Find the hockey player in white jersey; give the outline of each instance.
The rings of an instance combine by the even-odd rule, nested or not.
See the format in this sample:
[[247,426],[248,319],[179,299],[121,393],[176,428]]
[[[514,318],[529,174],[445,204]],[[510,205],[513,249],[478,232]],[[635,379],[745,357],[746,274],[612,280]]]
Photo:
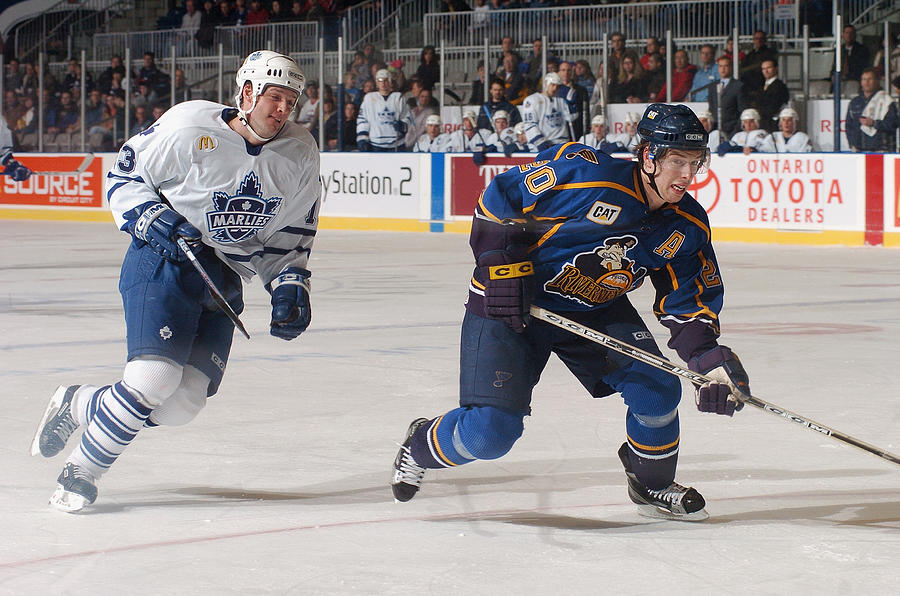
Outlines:
[[13,158],[14,141],[12,133],[8,126],[5,118],[0,118],[0,165],[3,169],[0,173],[1,174],[10,176],[14,181],[24,181],[32,174],[31,170]]
[[486,161],[485,153],[494,149],[487,143],[492,131],[477,128],[477,114],[472,111],[468,111],[463,114],[461,127],[449,135],[448,152],[460,153],[465,152],[472,152],[474,161],[478,166]]
[[780,153],[804,153],[811,152],[812,148],[809,137],[804,133],[797,130],[797,124],[799,120],[799,116],[793,108],[788,107],[783,109],[779,114],[779,130],[772,134],[776,149]]
[[558,74],[552,72],[546,74],[543,78],[543,91],[531,94],[525,100],[520,109],[526,128],[526,133],[529,143],[533,144],[539,151],[554,145],[572,140],[570,124],[577,116],[571,105],[564,99],[556,96],[561,80]]
[[515,135],[515,144],[513,153],[536,153],[537,149],[534,145],[528,142],[526,131],[526,126],[524,122],[519,122],[513,128]]
[[413,152],[446,152],[449,142],[449,135],[441,132],[441,128],[442,124],[440,116],[433,114],[426,117],[426,132],[419,137],[413,147]]
[[[272,299],[270,334],[288,341],[305,331],[311,319],[308,259],[316,229],[320,194],[318,149],[308,130],[289,120],[306,79],[293,59],[270,50],[250,53],[237,72],[237,109],[206,101],[188,101],[172,107],[151,127],[126,141],[106,179],[106,192],[117,226],[133,237],[123,263],[119,287],[123,299],[127,336],[127,360],[121,380],[106,386],[81,385],[61,386],[52,397],[32,443],[32,453],[52,457],[61,451],[79,426],[85,428],[79,444],[69,455],[49,503],[54,507],[72,513],[96,501],[97,482],[144,426],[184,425],[195,417],[218,388],[229,357],[234,325],[213,300],[207,283],[215,285],[236,314],[243,310],[242,280],[258,275]],[[208,275],[201,277],[177,242],[185,240]]]
[[708,110],[704,110],[697,114],[698,118],[709,136],[708,146],[711,151],[715,151],[721,143],[721,137],[719,129],[713,129],[714,119],[712,112]]
[[405,139],[408,130],[414,126],[414,121],[408,105],[400,92],[392,91],[391,74],[384,69],[376,71],[376,90],[366,94],[360,106],[360,110],[357,120],[357,143],[359,151],[393,152],[406,150]]
[[626,114],[624,122],[623,132],[619,133],[609,132],[606,137],[606,142],[610,145],[602,150],[608,153],[615,152],[635,152],[639,141],[636,128],[639,121],[640,121],[641,115],[635,112],[630,112]]
[[766,130],[760,128],[760,114],[756,109],[748,108],[741,113],[741,120],[742,130],[735,134],[729,142],[723,142],[717,150],[720,156],[730,152],[741,152],[746,155],[755,152],[775,153],[776,149],[773,138]]
[[496,110],[492,116],[491,120],[494,131],[487,137],[487,144],[490,148],[489,151],[493,151],[502,152],[508,156],[515,151],[515,133],[513,128],[509,126],[510,116],[508,112],[504,110]]
[[594,149],[600,149],[602,143],[606,142],[607,130],[605,116],[598,114],[593,117],[591,121],[591,127],[590,131],[581,137],[578,142],[588,146]]

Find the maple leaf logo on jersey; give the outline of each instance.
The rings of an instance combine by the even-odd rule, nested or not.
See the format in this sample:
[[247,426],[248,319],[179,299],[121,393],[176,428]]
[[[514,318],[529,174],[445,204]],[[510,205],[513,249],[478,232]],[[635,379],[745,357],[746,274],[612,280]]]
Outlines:
[[216,211],[207,212],[207,224],[213,240],[224,243],[233,243],[246,239],[264,227],[277,212],[283,199],[279,197],[263,198],[258,176],[252,170],[242,181],[235,194],[230,196],[224,192],[215,192],[212,199]]
[[589,306],[596,306],[612,300],[641,285],[647,272],[645,267],[633,268],[634,261],[627,258],[627,253],[639,243],[633,235],[605,239],[603,245],[596,247],[593,251],[578,254],[571,263],[567,263],[555,277],[544,285],[545,291],[563,296]]

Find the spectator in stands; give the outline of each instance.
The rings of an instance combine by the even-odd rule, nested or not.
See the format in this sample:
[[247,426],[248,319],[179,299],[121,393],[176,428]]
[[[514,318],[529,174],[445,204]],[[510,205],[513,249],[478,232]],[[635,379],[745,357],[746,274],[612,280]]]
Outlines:
[[895,150],[895,137],[900,121],[896,102],[881,87],[875,69],[870,67],[863,69],[860,80],[860,93],[849,102],[845,118],[846,134],[851,151],[872,152],[889,152]]
[[90,91],[85,107],[85,124],[86,130],[89,135],[92,128],[99,125],[106,116],[107,109],[99,90],[96,88]]
[[4,93],[3,114],[10,129],[15,131],[17,122],[25,112],[25,108],[23,103],[13,88],[8,88]]
[[761,66],[761,71],[765,81],[762,89],[756,92],[748,103],[760,112],[762,127],[769,132],[773,132],[779,128],[778,117],[783,107],[789,102],[790,94],[786,84],[778,78],[778,69],[776,61],[766,59]]
[[574,74],[575,84],[584,89],[585,93],[589,96],[592,92],[596,81],[588,61],[584,59],[579,59],[574,64]]
[[306,16],[304,7],[304,3],[298,0],[293,1],[290,9],[288,12],[288,16],[287,20],[293,22],[297,22],[304,21]]
[[191,47],[193,46],[194,38],[200,28],[202,20],[202,12],[198,9],[194,0],[185,0],[185,12],[181,19],[180,30],[177,38],[179,49],[179,53],[183,55],[189,52]]
[[411,85],[406,79],[403,67],[405,63],[402,59],[396,59],[390,63],[387,68],[388,72],[391,74],[392,84],[394,90],[404,94],[411,90]]
[[138,106],[134,108],[134,119],[130,133],[130,137],[136,135],[150,127],[153,123],[150,109],[145,106]]
[[361,89],[366,80],[371,79],[371,74],[365,56],[362,51],[355,51],[353,58],[348,70],[354,74],[357,88]]
[[[31,95],[25,95],[23,101],[23,109],[21,117],[16,121],[15,132],[22,136],[35,133],[37,129],[37,115],[35,98]],[[33,148],[31,145],[29,149]]]
[[125,68],[119,55],[113,55],[110,59],[110,64],[101,74],[98,79],[98,89],[103,93],[108,93],[110,89],[114,72],[119,73],[123,78],[125,75]]
[[124,77],[123,73],[116,72],[113,73],[110,87],[108,94],[122,101],[123,105],[126,97],[123,81]]
[[6,73],[4,80],[4,90],[13,90],[21,94],[22,82],[23,78],[20,63],[16,58],[11,58],[7,66]]
[[420,54],[420,63],[415,74],[425,88],[433,88],[435,84],[440,78],[440,71],[439,58],[433,45],[426,45],[422,50]]
[[725,139],[731,138],[740,129],[740,115],[745,110],[744,95],[741,81],[733,78],[732,59],[728,56],[721,56],[717,61],[720,80],[717,86],[717,92],[712,98],[711,110],[715,113],[719,113],[718,107],[721,102],[721,108],[719,116],[721,120],[719,127]]
[[721,138],[720,131],[714,127],[715,118],[712,112],[707,110],[698,113],[697,115],[699,120],[707,132],[709,136],[707,145],[710,151],[716,151],[721,143]]
[[524,61],[520,65],[520,69],[529,88],[536,88],[542,76],[543,54],[543,48],[542,39],[538,38],[532,41],[532,50]]
[[219,26],[228,27],[235,26],[237,23],[237,17],[232,4],[229,0],[222,0],[218,3],[219,19]]
[[324,141],[319,138],[319,123],[318,118],[316,118],[310,131],[313,137],[320,145],[324,151],[336,151],[338,140],[337,117],[333,97],[326,97],[322,99],[321,105],[324,112],[324,126],[325,136]]
[[39,82],[37,70],[34,64],[30,62],[26,62],[24,65],[24,73],[22,77],[22,82],[21,87],[16,91],[26,96],[33,96],[36,94],[39,87]]
[[[890,72],[895,74],[900,72],[900,34],[893,35],[893,47],[889,49],[888,61],[888,65]],[[872,65],[881,79],[884,75],[884,55],[885,49],[882,45],[877,51],[873,60]]]
[[413,147],[413,152],[445,152],[449,144],[449,135],[441,132],[441,118],[436,113],[429,116],[426,120],[425,132],[418,137]]
[[756,109],[748,108],[741,113],[741,120],[742,130],[734,135],[729,142],[723,142],[718,149],[719,156],[732,152],[741,152],[746,155],[755,152],[775,153],[776,149],[772,136],[759,126],[760,120],[760,115]]
[[[870,53],[868,48],[864,45],[857,41],[857,34],[854,25],[845,25],[842,31],[841,58],[841,75],[843,80],[849,80],[860,81],[863,70],[870,65]],[[832,68],[832,73],[834,70],[834,62]]]
[[475,0],[474,4],[472,20],[472,28],[476,38],[480,36],[489,23],[489,12],[490,8],[487,4],[486,0]]
[[152,91],[156,91],[158,96],[163,95],[168,95],[169,75],[158,68],[155,62],[155,57],[154,53],[149,51],[144,53],[143,58],[143,64],[138,74],[137,83],[146,82]]
[[246,4],[246,0],[235,0],[232,9],[234,24],[237,25],[242,25],[246,23],[249,10]]
[[159,97],[155,90],[150,88],[146,81],[145,81],[138,84],[137,92],[131,97],[131,102],[134,107],[140,106],[147,107],[148,115],[153,106],[155,106],[159,101]]
[[501,41],[501,53],[498,58],[495,70],[499,76],[502,74],[506,67],[505,62],[506,55],[510,53],[514,55],[515,59],[515,63],[517,66],[523,62],[523,57],[516,49],[516,44],[511,36],[504,36]]
[[809,137],[805,133],[797,131],[797,124],[800,118],[794,108],[786,107],[779,114],[779,130],[772,134],[776,149],[780,153],[804,153],[811,152],[812,148]]
[[175,91],[174,95],[174,99],[171,103],[172,105],[186,101],[190,101],[192,98],[192,92],[185,75],[184,71],[180,68],[175,69],[174,87]]
[[157,105],[153,107],[151,113],[151,117],[154,123],[159,120],[159,119],[166,110],[161,105]]
[[[509,125],[510,121],[510,115],[504,110],[498,110],[493,113],[492,121],[493,133],[487,138],[487,143],[490,148],[489,151],[503,152],[507,156],[511,155],[515,150],[515,135],[514,128]],[[479,114],[479,121],[481,119]]]
[[740,79],[743,83],[745,95],[751,96],[757,91],[762,89],[765,79],[761,71],[762,62],[766,60],[773,60],[777,61],[777,53],[774,48],[770,48],[767,44],[767,34],[761,30],[756,30],[753,35],[753,48],[741,61]]
[[[684,101],[691,87],[694,76],[697,71],[696,65],[690,64],[687,52],[683,48],[674,52],[674,66],[671,73],[672,87],[672,102],[679,102]],[[666,84],[664,83],[657,94],[655,98],[651,97],[651,101],[666,102],[668,93]]]
[[384,61],[383,55],[377,50],[373,44],[369,43],[364,45],[362,51],[363,55],[366,62],[370,67],[374,64],[379,63],[383,63]]
[[72,100],[72,94],[68,91],[63,91],[60,95],[59,100],[59,104],[50,108],[47,114],[46,131],[51,134],[69,133],[73,132],[78,128],[80,116],[80,109]]
[[244,25],[260,25],[270,23],[270,15],[268,10],[263,6],[259,0],[251,0],[247,13],[247,17]]
[[343,76],[343,84],[341,88],[344,103],[352,103],[358,105],[362,98],[362,93],[356,86],[355,74],[351,71],[346,71]]
[[[733,39],[729,36],[726,41],[726,46],[724,51],[719,58],[725,57],[732,61],[733,57]],[[739,51],[738,59],[741,63],[746,59],[746,54],[743,50]],[[717,57],[717,64],[719,59]],[[733,66],[732,69],[733,72]]]
[[376,90],[376,86],[374,80],[370,78],[364,82],[362,86],[361,93],[364,99],[366,94],[370,93]]
[[297,109],[296,122],[302,125],[309,130],[314,126],[317,120],[317,111],[319,99],[319,86],[317,81],[311,80],[306,83],[304,93],[306,97],[306,101]]
[[205,49],[211,49],[215,41],[215,28],[222,24],[222,15],[219,9],[215,5],[213,0],[203,0],[202,7],[200,11],[201,17],[199,28],[194,37],[199,47]]
[[489,88],[489,93],[490,97],[489,101],[483,103],[479,112],[477,122],[477,127],[483,129],[488,129],[492,128],[493,115],[499,110],[506,112],[509,120],[508,125],[513,126],[522,120],[519,109],[505,98],[505,89],[501,81],[493,80]]
[[657,97],[664,86],[666,82],[666,73],[663,64],[663,57],[659,54],[652,54],[648,61],[649,68],[646,73],[646,85],[647,99]]
[[557,73],[560,77],[561,83],[557,91],[557,96],[565,100],[568,105],[570,110],[574,117],[571,123],[572,128],[571,139],[578,139],[584,132],[583,114],[588,98],[587,93],[574,82],[574,70],[572,62],[561,61]]
[[356,140],[357,136],[356,131],[358,108],[357,104],[347,101],[344,105],[344,119],[342,125],[342,135],[343,151],[356,151]]
[[421,135],[425,133],[426,120],[431,114],[436,114],[438,110],[432,106],[432,90],[427,88],[422,88],[419,92],[416,101],[416,105],[410,109],[413,121],[413,125],[407,133],[406,145],[412,146]]
[[[74,92],[76,88],[80,91],[81,83],[81,65],[74,59],[68,61],[67,71],[62,84],[62,89]],[[93,78],[90,72],[86,71],[85,82],[86,90],[89,91],[94,87]]]
[[478,105],[484,102],[484,89],[485,75],[484,60],[482,59],[478,61],[477,68],[477,76],[471,82],[471,92],[467,104],[470,105]]
[[505,55],[504,62],[503,72],[499,77],[503,84],[505,90],[504,94],[507,100],[514,105],[518,105],[523,102],[528,93],[528,88],[525,84],[524,78],[518,69],[518,63],[514,53],[509,52]]
[[719,81],[718,67],[715,61],[715,48],[710,44],[703,44],[700,49],[700,62],[697,66],[697,71],[694,75],[692,84],[686,100],[696,102],[710,101],[710,90],[714,95],[716,87],[714,83]]
[[645,52],[640,59],[641,66],[643,70],[647,70],[649,67],[649,57],[653,54],[659,54],[661,46],[660,40],[656,37],[652,36],[647,38],[645,45]]
[[610,49],[608,57],[609,62],[607,72],[609,82],[614,81],[618,76],[625,53],[625,48],[626,40],[623,33],[616,31],[610,37]]
[[280,0],[272,0],[269,10],[269,22],[276,23],[284,22],[289,20],[289,11],[282,5]]

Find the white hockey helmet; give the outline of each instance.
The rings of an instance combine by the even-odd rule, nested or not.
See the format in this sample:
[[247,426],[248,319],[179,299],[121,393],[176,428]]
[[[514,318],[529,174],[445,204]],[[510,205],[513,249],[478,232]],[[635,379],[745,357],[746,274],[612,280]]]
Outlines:
[[509,113],[504,110],[496,110],[492,116],[491,120],[493,122],[499,119],[505,119],[509,122]]
[[[296,92],[298,97],[303,92],[306,82],[305,77],[296,62],[289,56],[268,50],[259,50],[249,54],[236,73],[235,79],[238,89],[235,100],[239,115],[254,137],[261,141],[267,141],[274,137],[265,138],[261,137],[249,126],[248,115],[255,108],[258,98],[268,86],[273,85],[283,87]],[[252,86],[252,102],[249,109],[243,111],[241,104],[243,89],[248,81]]]
[[391,76],[389,71],[385,69],[381,69],[375,72],[375,81],[382,80],[390,80]]
[[779,119],[784,118],[791,118],[798,122],[799,116],[795,109],[790,107],[786,107],[780,111],[779,115]]
[[562,85],[562,80],[558,74],[554,72],[550,72],[543,76],[543,83],[545,90],[549,84]]
[[477,128],[477,114],[473,111],[466,111],[463,115],[463,120],[470,120],[473,126]]
[[711,111],[707,109],[708,110],[702,110],[698,112],[697,113],[697,117],[700,119],[705,119],[711,122],[712,122],[714,118],[712,113]]
[[591,126],[599,125],[604,126],[606,125],[606,120],[604,116],[599,114],[593,117],[591,121]]
[[755,120],[758,124],[761,118],[761,117],[758,111],[752,108],[747,109],[743,110],[740,116],[740,121],[749,120]]
[[523,134],[525,131],[525,126],[524,122],[518,122],[514,127],[514,132],[517,134]]
[[436,125],[441,126],[441,119],[439,115],[435,114],[431,114],[426,118],[425,122],[426,126],[429,125]]
[[626,123],[635,124],[640,123],[641,115],[635,112],[627,112],[624,121]]

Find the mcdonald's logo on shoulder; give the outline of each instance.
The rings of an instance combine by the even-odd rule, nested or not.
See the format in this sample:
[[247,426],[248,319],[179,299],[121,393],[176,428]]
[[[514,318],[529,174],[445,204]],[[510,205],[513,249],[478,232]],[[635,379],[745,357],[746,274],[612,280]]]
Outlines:
[[208,135],[203,135],[197,139],[196,144],[198,151],[211,151],[217,148],[217,144],[216,140],[212,137]]

